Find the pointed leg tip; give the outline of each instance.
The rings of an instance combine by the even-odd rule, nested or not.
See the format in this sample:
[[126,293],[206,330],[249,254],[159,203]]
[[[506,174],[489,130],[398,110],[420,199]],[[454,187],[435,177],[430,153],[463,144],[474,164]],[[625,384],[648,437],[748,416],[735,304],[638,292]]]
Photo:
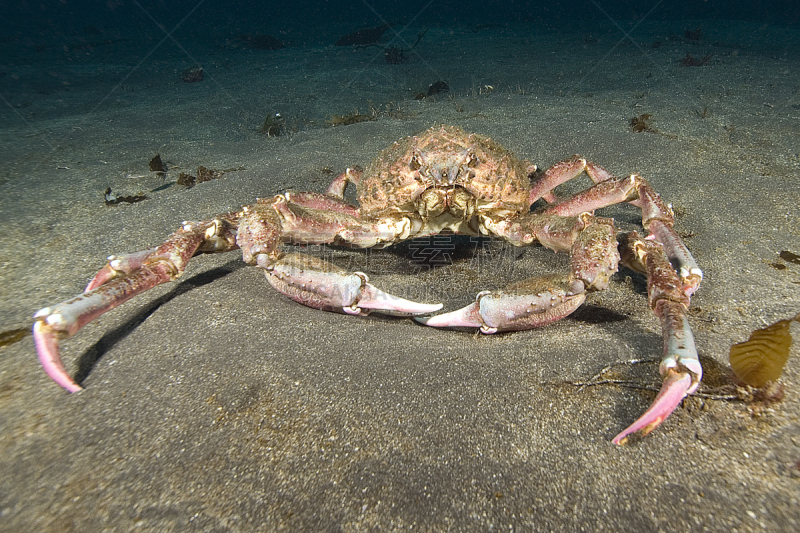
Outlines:
[[684,372],[680,372],[672,370],[664,380],[662,387],[652,404],[645,413],[640,416],[635,422],[611,440],[615,445],[623,445],[627,443],[630,435],[638,433],[645,436],[655,429],[669,417],[687,395],[693,384],[691,374]]
[[642,438],[647,435],[661,424],[667,417],[658,417],[654,420],[650,421],[642,420],[644,416],[633,424],[618,434],[612,441],[613,444],[618,445],[626,445],[628,442],[631,435],[639,434]]
[[458,310],[429,317],[415,317],[415,320],[427,326],[436,327],[482,327],[485,325],[476,317],[476,306],[473,304]]
[[60,384],[67,392],[71,393],[75,393],[80,392],[84,390],[81,386],[73,382],[72,382],[68,384]]
[[360,298],[355,305],[358,310],[365,309],[380,312],[387,314],[408,315],[421,315],[436,312],[442,308],[444,304],[425,304],[405,299],[385,292],[368,283],[364,287],[364,291]]
[[37,356],[43,368],[49,377],[57,384],[70,393],[74,393],[83,390],[69,375],[63,365],[59,354],[57,335],[49,330],[42,318],[35,322],[33,329],[33,337],[37,352]]

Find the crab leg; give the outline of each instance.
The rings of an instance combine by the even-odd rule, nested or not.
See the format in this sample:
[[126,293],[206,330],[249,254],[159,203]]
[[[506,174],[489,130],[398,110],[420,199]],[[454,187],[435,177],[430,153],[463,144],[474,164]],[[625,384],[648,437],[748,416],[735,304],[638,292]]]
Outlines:
[[[547,207],[542,213],[547,215],[572,216],[622,202],[627,202],[642,209],[642,225],[652,234],[652,238],[661,243],[668,257],[678,271],[686,291],[691,295],[697,290],[702,279],[702,273],[691,254],[673,228],[674,219],[671,208],[665,203],[648,182],[635,174],[625,178],[611,178],[596,184],[592,187],[569,198]],[[586,171],[596,180],[603,176],[595,170]]]
[[186,223],[159,247],[127,256],[119,264],[115,258],[95,276],[89,285],[90,289],[76,297],[51,307],[43,308],[34,315],[33,335],[39,359],[46,373],[58,384],[70,392],[76,392],[82,389],[67,373],[61,361],[59,346],[59,340],[73,335],[85,325],[96,318],[139,294],[163,283],[174,280],[182,274],[190,258],[197,252],[225,251],[235,249],[235,234],[228,215],[219,218],[198,223]]
[[541,216],[523,217],[517,222],[503,222],[492,226],[492,230],[498,232],[513,242],[525,242],[535,238],[547,246],[560,251],[571,250],[572,274],[564,279],[552,278],[532,278],[498,291],[484,291],[478,294],[475,302],[459,310],[427,318],[416,318],[423,324],[436,327],[479,327],[482,333],[490,334],[500,331],[532,329],[554,322],[572,313],[584,302],[586,290],[606,289],[610,276],[616,271],[619,258],[613,224],[610,220],[594,217],[585,213],[577,217]]
[[702,369],[687,316],[691,291],[680,280],[661,244],[653,240],[643,240],[635,232],[621,236],[623,250],[622,262],[632,268],[642,266],[646,269],[648,282],[648,298],[653,311],[660,317],[664,342],[664,353],[659,370],[664,379],[661,390],[648,410],[637,420],[613,439],[614,444],[625,444],[629,435],[640,431],[644,436],[660,425],[678,406],[683,399],[697,389],[702,378]]
[[[571,159],[565,160],[557,163],[545,171],[543,176],[535,183],[532,186],[529,197],[529,203],[532,204],[541,197],[550,204],[558,201],[552,191],[557,186],[576,177],[585,171],[595,184],[609,179],[614,176],[598,165],[587,160],[575,154]],[[535,171],[536,167],[531,167],[528,171]]]
[[74,334],[86,324],[137,295],[163,283],[175,280],[183,273],[191,257],[200,253],[223,252],[241,248],[245,262],[262,267],[270,283],[283,294],[307,306],[350,314],[367,314],[373,311],[399,315],[422,314],[439,310],[442,306],[413,302],[387,293],[370,284],[366,275],[359,272],[347,272],[323,260],[299,254],[283,254],[280,249],[280,242],[309,243],[348,243],[358,246],[370,246],[391,240],[412,230],[412,222],[403,218],[375,227],[358,219],[356,209],[335,196],[312,193],[287,193],[214,219],[196,223],[186,223],[158,247],[122,256],[109,258],[109,263],[98,272],[81,295],[36,313],[33,333],[39,359],[47,374],[58,384],[70,392],[80,391],[81,387],[69,376],[61,361],[59,341]]

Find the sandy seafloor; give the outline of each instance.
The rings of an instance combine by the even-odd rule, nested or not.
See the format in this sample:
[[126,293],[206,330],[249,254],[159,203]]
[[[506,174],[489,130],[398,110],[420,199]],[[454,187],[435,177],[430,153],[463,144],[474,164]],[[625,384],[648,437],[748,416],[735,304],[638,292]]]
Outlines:
[[[708,379],[700,391],[713,396],[690,398],[654,434],[620,448],[609,441],[649,406],[655,392],[614,385],[577,387],[610,364],[661,357],[660,323],[647,307],[643,278],[624,271],[573,316],[542,329],[492,336],[423,327],[406,318],[345,316],[302,307],[272,289],[257,268],[246,267],[238,253],[197,257],[178,282],[154,289],[95,321],[62,345],[65,362],[73,376],[81,367],[84,392],[68,396],[41,372],[30,336],[0,350],[0,531],[490,531],[787,531],[800,529],[800,357],[796,343],[783,375],[785,400],[766,409],[721,398],[733,383],[727,360],[729,347],[756,329],[800,312],[800,264],[778,257],[783,250],[800,255],[800,33],[769,25],[700,21],[638,24],[629,39],[611,23],[588,26],[432,26],[403,65],[387,65],[379,47],[356,49],[319,44],[259,52],[231,45],[226,35],[185,34],[151,52],[161,35],[142,42],[83,36],[102,45],[37,48],[34,39],[2,42],[0,164],[0,321],[4,330],[31,326],[34,311],[78,294],[109,254],[145,249],[160,242],[184,220],[202,220],[288,189],[323,191],[331,178],[349,165],[365,165],[388,143],[442,122],[487,135],[543,168],[578,152],[619,175],[641,172],[678,213],[676,224],[706,275],[693,303],[691,322]],[[470,302],[478,291],[568,267],[568,257],[534,247],[516,255],[500,244],[454,253],[446,243],[439,253],[452,258],[420,268],[415,245],[375,252],[312,249],[351,269],[366,270],[382,289],[455,309]],[[612,376],[651,388],[660,384],[655,362],[616,366]],[[192,172],[199,166],[242,169],[188,190],[174,183],[179,172]],[[266,115],[278,112],[287,119],[287,135],[268,138],[257,131]],[[377,120],[337,128],[325,124],[332,114],[368,113],[374,107]],[[108,207],[102,200],[106,186],[121,194],[147,194],[145,202]],[[625,230],[639,223],[635,207],[605,209]],[[659,133],[632,133],[629,120],[648,113]],[[197,61],[206,68],[203,82],[183,83],[179,73]],[[441,78],[451,92],[419,101],[413,97]],[[148,172],[148,160],[159,152],[170,169],[164,180]],[[703,67],[681,67],[685,53],[712,59]],[[684,29],[703,29],[700,43],[685,39]],[[413,25],[402,33],[410,44],[424,27]]]

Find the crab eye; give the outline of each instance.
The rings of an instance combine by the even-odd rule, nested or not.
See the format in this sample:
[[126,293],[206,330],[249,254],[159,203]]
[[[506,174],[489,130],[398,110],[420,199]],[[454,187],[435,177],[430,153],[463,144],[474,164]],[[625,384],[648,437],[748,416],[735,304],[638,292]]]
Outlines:
[[413,171],[419,170],[418,169],[422,166],[417,155],[413,155],[411,160],[409,164],[409,168]]
[[468,168],[473,168],[477,167],[480,163],[478,159],[474,154],[470,154],[469,159],[467,163]]

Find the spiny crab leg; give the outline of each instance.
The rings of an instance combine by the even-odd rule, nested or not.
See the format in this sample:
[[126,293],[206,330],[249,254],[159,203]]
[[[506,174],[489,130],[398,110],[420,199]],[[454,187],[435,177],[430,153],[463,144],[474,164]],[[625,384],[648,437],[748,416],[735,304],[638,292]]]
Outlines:
[[[668,418],[686,396],[696,390],[702,378],[702,370],[687,313],[695,279],[691,276],[688,281],[682,282],[669,260],[663,246],[655,240],[641,238],[633,232],[620,236],[622,251],[621,262],[637,270],[643,269],[647,272],[648,286],[648,299],[655,314],[660,317],[664,342],[664,353],[659,371],[664,379],[661,390],[648,410],[637,420],[613,439],[614,444],[626,444],[629,435],[640,431],[645,436]],[[689,259],[694,262],[689,253]]]
[[46,373],[58,384],[71,393],[83,390],[69,375],[61,362],[59,340],[73,335],[85,325],[101,315],[139,294],[165,282],[171,281],[181,275],[191,257],[199,250],[209,252],[236,249],[235,236],[229,215],[199,223],[186,223],[159,247],[123,256],[120,260],[113,258],[92,280],[84,293],[54,306],[42,309],[34,315],[33,335],[38,357]]
[[109,262],[95,275],[84,290],[84,292],[89,292],[113,279],[130,274],[142,268],[148,258],[154,254],[159,248],[155,247],[150,249],[123,255],[116,256],[112,255],[107,258]]
[[702,377],[702,370],[696,349],[692,332],[686,317],[685,308],[680,303],[661,301],[658,312],[661,317],[664,340],[664,357],[660,366],[660,372],[664,380],[660,391],[647,411],[611,441],[615,444],[626,444],[629,435],[640,431],[643,436],[648,434],[669,417],[685,397],[696,390]]
[[114,280],[90,291],[52,307],[43,308],[33,316],[36,320],[33,330],[33,336],[39,359],[45,372],[58,384],[69,392],[75,392],[83,390],[68,374],[62,363],[58,344],[60,339],[74,335],[82,327],[99,316],[139,294],[159,284],[171,280],[171,269],[164,262],[159,262],[139,273],[133,278],[126,278]]

